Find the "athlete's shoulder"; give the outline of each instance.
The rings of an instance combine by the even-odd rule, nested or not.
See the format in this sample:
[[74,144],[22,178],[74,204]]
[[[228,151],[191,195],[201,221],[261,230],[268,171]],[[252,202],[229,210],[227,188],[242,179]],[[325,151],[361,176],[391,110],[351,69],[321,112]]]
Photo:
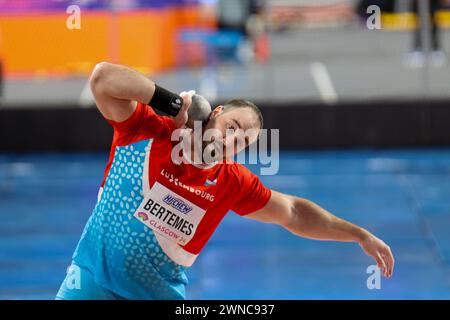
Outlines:
[[247,167],[242,164],[232,161],[234,162],[229,162],[224,165],[225,169],[226,167],[227,174],[229,177],[235,179],[236,182],[240,185],[241,185],[247,180],[253,177],[256,177]]
[[246,166],[240,163],[236,162],[232,162],[231,165],[231,169],[237,173],[239,175],[243,174],[247,174],[252,173]]
[[237,187],[233,191],[233,196],[235,201],[231,209],[239,215],[245,215],[256,211],[264,207],[271,197],[271,190],[263,185],[258,175],[254,173],[247,167],[239,163],[235,163],[229,168],[235,172],[238,183]]
[[113,145],[124,146],[132,144],[146,139],[155,138],[170,139],[171,133],[176,129],[176,125],[171,117],[159,115],[149,106],[139,102],[138,101],[135,112],[126,120],[122,122],[107,121],[114,127],[114,132]]

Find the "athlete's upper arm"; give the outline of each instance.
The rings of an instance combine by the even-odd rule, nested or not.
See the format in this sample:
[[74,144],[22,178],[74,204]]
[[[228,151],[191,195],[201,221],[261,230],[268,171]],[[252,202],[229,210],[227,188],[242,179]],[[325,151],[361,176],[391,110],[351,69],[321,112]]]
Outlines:
[[294,206],[293,197],[276,191],[272,190],[270,199],[264,207],[252,213],[245,215],[245,217],[256,220],[261,222],[277,224],[282,225],[286,225],[292,220],[294,213]]
[[137,105],[137,101],[119,99],[106,94],[105,87],[105,74],[109,65],[108,63],[98,63],[92,73],[89,81],[91,90],[93,94],[97,107],[102,115],[108,120],[119,122],[126,120],[132,115],[135,110]]

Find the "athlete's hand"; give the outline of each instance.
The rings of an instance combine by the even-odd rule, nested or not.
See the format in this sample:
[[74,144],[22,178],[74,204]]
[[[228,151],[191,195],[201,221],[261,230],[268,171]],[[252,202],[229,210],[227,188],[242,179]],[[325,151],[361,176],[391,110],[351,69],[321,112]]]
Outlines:
[[365,253],[370,256],[376,261],[379,268],[383,271],[383,275],[388,278],[392,276],[393,271],[394,267],[394,258],[390,248],[385,242],[380,239],[369,233],[359,242],[359,243]]
[[184,91],[180,93],[180,98],[181,96],[183,100],[183,104],[180,110],[176,116],[174,117],[174,121],[178,129],[179,128],[183,128],[187,122],[188,120],[188,112],[189,108],[192,103],[192,98],[195,93],[194,89],[187,92]]

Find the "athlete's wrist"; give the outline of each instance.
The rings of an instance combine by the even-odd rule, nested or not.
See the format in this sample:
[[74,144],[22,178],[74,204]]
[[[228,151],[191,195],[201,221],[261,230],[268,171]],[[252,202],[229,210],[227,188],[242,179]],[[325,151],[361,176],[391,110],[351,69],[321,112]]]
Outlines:
[[176,116],[179,112],[183,104],[183,99],[179,95],[172,92],[160,86],[155,83],[155,89],[151,99],[147,104],[153,108],[163,112],[171,116]]
[[359,227],[357,227],[353,233],[353,238],[354,242],[356,242],[360,244],[366,241],[371,235],[372,234],[363,228]]

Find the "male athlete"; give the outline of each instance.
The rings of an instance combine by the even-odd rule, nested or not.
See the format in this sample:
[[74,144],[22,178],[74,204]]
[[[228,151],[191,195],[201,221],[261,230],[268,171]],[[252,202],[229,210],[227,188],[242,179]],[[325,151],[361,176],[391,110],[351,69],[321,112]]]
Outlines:
[[[341,219],[305,199],[271,190],[264,186],[257,177],[242,165],[231,161],[229,155],[222,161],[199,163],[194,162],[195,151],[186,156],[181,152],[186,161],[173,161],[173,148],[178,143],[171,138],[176,130],[185,130],[193,93],[175,94],[161,87],[140,73],[124,66],[102,62],[94,68],[90,81],[91,87],[98,109],[115,130],[109,159],[94,210],[86,225],[72,259],[72,264],[56,298],[61,299],[185,299],[185,287],[188,281],[184,270],[192,265],[222,219],[230,209],[242,216],[266,223],[277,224],[296,235],[312,239],[351,242],[357,242],[368,255],[374,258],[386,278],[393,273],[394,261],[390,248],[382,241],[364,229]],[[215,107],[203,127],[223,133],[223,139],[202,143],[201,148],[206,149],[213,144],[213,150],[218,151],[217,142],[225,146],[233,145],[233,155],[256,141],[263,123],[261,113],[253,103],[243,100],[233,100],[222,106]],[[235,137],[226,132],[240,130],[255,130],[243,143],[237,143]],[[156,115],[155,108],[174,117]]]

